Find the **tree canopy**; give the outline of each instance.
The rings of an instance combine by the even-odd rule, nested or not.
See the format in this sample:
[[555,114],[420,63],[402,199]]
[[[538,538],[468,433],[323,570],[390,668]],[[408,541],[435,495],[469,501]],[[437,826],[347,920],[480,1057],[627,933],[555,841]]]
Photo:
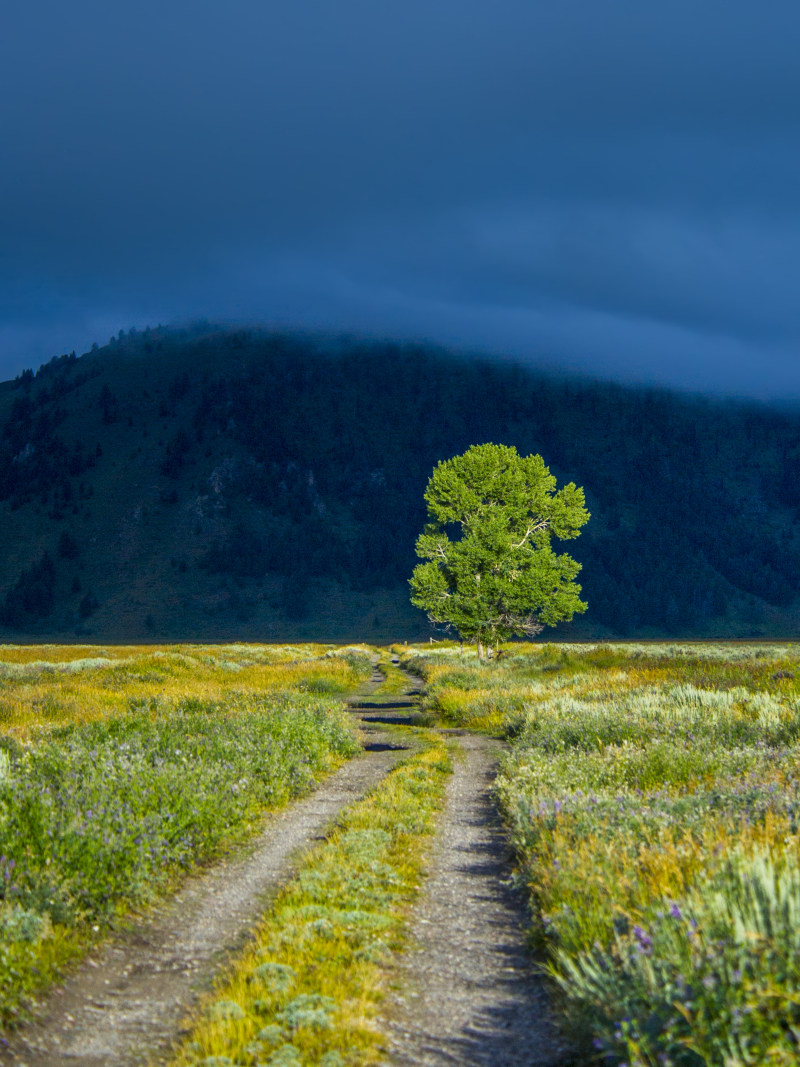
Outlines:
[[479,651],[514,635],[529,636],[587,609],[575,579],[582,566],[568,555],[554,553],[550,539],[575,539],[588,519],[583,490],[571,482],[557,491],[556,481],[540,455],[520,456],[514,447],[484,443],[470,448],[463,454],[437,464],[425,492],[429,521],[416,544],[417,555],[427,561],[417,565],[410,580],[413,605],[426,611],[432,622],[453,626],[464,639],[476,641]]

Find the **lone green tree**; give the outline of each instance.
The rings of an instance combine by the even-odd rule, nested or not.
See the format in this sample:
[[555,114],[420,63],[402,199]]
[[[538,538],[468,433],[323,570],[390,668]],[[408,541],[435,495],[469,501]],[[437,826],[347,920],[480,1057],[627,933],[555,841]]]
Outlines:
[[513,635],[529,636],[587,609],[575,580],[582,566],[568,555],[553,552],[550,538],[573,539],[589,518],[582,489],[570,483],[559,489],[540,455],[520,456],[514,447],[484,443],[470,448],[463,454],[437,464],[425,492],[429,521],[416,543],[416,554],[426,561],[416,567],[410,580],[412,604],[426,611],[431,621],[455,628],[462,639],[476,642],[478,654]]

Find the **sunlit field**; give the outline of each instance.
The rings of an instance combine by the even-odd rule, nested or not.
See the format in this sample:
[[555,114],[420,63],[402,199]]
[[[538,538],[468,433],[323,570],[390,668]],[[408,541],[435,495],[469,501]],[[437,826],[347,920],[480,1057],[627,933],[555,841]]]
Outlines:
[[316,780],[359,750],[358,740],[337,696],[354,690],[370,676],[371,659],[365,648],[232,645],[100,649],[52,646],[0,649],[0,1023],[13,1021],[27,997],[129,910],[168,887],[180,872],[213,855],[223,843],[257,825],[264,811],[308,790]]
[[572,1032],[584,1035],[586,1061],[638,1065],[797,1063],[800,1052],[800,650],[796,645],[688,645],[512,646],[498,659],[482,664],[456,647],[411,653],[409,660],[428,680],[428,704],[452,724],[503,732],[511,747],[495,787],[532,905],[532,937],[542,951]]
[[[509,744],[494,788],[531,906],[531,941],[550,977],[558,1011],[584,1062],[639,1067],[797,1063],[800,1054],[800,646],[789,644],[509,645],[498,658],[479,663],[472,650],[441,644],[394,649],[426,681],[423,707],[433,722],[502,735]],[[187,645],[113,648],[54,646],[0,648],[0,1024],[12,1024],[37,992],[104,934],[228,843],[257,828],[265,811],[306,791],[360,748],[342,699],[368,681],[375,652],[364,646]],[[333,970],[317,990],[317,957],[285,941],[298,913],[307,924],[354,919],[348,879],[323,883],[313,874],[313,900],[287,888],[286,915],[276,910],[249,956],[226,977],[216,996],[226,1003],[237,981],[265,1005],[262,976],[292,971],[294,984],[277,990],[259,1056],[303,1037],[287,1006],[313,1004],[328,1020],[308,1030],[309,1055],[337,1055],[351,1043],[373,1056],[369,1026],[335,1004]],[[215,1016],[217,1002],[180,1056],[252,1055],[254,1024]],[[381,984],[359,954],[346,1004],[367,1003]],[[433,830],[434,805],[409,853],[416,865]],[[376,799],[381,849],[397,837]],[[385,662],[387,693],[403,688],[405,677]],[[363,922],[366,933],[394,922],[389,910]],[[342,936],[356,954],[368,951],[348,926]],[[347,862],[372,864],[378,853],[347,853]],[[330,870],[341,875],[345,854],[337,854]],[[422,868],[409,883],[410,902]]]
[[110,649],[86,646],[0,646],[0,730],[24,740],[30,730],[35,733],[69,723],[86,723],[143,707],[179,708],[190,702],[223,703],[260,693],[285,691],[315,693],[319,695],[345,693],[370,673],[366,648],[333,649],[318,645],[285,646],[244,645],[117,646]]

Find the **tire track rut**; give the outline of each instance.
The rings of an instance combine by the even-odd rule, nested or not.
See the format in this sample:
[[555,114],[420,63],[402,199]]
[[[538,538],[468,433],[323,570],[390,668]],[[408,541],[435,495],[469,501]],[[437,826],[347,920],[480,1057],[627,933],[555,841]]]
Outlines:
[[423,893],[413,912],[411,927],[412,948],[398,960],[395,978],[400,991],[384,1011],[382,1023],[389,1037],[384,1063],[400,1067],[411,1065],[462,1065],[466,1067],[562,1067],[574,1062],[574,1054],[555,1027],[547,987],[525,944],[529,917],[525,900],[510,884],[511,869],[505,833],[491,795],[503,743],[463,730],[442,730],[452,736],[458,751]]
[[[299,866],[304,852],[324,835],[339,812],[372,790],[399,760],[405,747],[397,731],[387,732],[385,726],[417,725],[420,682],[410,674],[405,694],[370,700],[369,695],[384,679],[377,667],[360,700],[349,703],[365,738],[365,753],[325,780],[312,794],[269,816],[262,832],[235,856],[185,880],[178,893],[158,904],[145,919],[88,957],[62,987],[51,992],[37,1021],[13,1035],[0,1055],[0,1063],[24,1067],[134,1067],[165,1062],[186,1017],[226,960],[243,942],[271,899]],[[388,1037],[384,1061],[388,1065],[461,1065],[473,1067],[563,1067],[574,1061],[552,1022],[547,991],[524,944],[528,917],[524,899],[510,887],[506,838],[490,795],[502,744],[458,729],[445,731],[459,750],[423,892],[410,921],[412,949],[396,963],[395,985],[401,989],[385,1007],[380,1021]]]
[[[164,1062],[184,1020],[231,953],[241,946],[275,894],[297,869],[305,852],[325,835],[338,813],[376,787],[404,753],[395,736],[365,723],[365,751],[323,781],[313,793],[268,816],[263,830],[230,858],[187,878],[177,892],[150,909],[145,919],[118,935],[84,960],[74,973],[42,999],[36,1019],[8,1037],[0,1053],[0,1063],[21,1067],[107,1067],[134,1067],[139,1064]],[[370,689],[383,679],[379,673],[371,678]]]

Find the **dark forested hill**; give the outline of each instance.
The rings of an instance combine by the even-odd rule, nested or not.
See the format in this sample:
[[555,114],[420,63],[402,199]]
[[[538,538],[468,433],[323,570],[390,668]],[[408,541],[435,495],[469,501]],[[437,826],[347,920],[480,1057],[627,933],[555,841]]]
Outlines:
[[426,635],[428,622],[408,605],[407,579],[415,562],[414,543],[424,521],[423,490],[435,463],[482,441],[500,442],[543,455],[560,482],[571,480],[584,487],[593,519],[569,550],[585,564],[581,578],[590,612],[557,636],[795,635],[800,617],[800,415],[655,391],[548,376],[516,365],[463,358],[407,346],[197,329],[135,333],[79,358],[61,357],[0,387],[0,508],[5,538],[0,570],[0,625],[5,636],[92,636],[110,640],[161,638],[400,638]]

